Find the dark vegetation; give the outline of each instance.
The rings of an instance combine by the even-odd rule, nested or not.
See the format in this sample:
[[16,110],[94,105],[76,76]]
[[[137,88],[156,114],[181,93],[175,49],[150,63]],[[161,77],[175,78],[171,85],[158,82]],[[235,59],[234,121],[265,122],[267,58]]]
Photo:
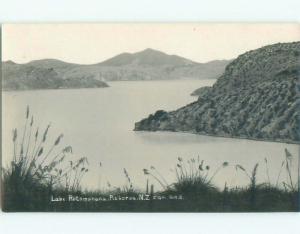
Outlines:
[[192,93],[199,96],[198,100],[175,111],[166,112],[158,118],[153,118],[153,114],[146,118],[135,124],[135,130],[140,131],[180,131],[208,135],[227,137],[232,137],[253,139],[296,143],[300,142],[300,108],[299,93],[300,85],[299,81],[300,67],[300,42],[292,43],[280,43],[263,47],[259,49],[247,52],[241,55],[226,66],[225,72],[220,76],[215,84],[211,87],[203,87]]
[[[81,180],[88,171],[88,162],[86,158],[72,159],[72,146],[60,147],[63,135],[59,135],[53,143],[49,142],[49,124],[41,134],[39,128],[35,128],[33,117],[30,118],[29,107],[26,111],[26,120],[23,131],[13,130],[12,142],[14,149],[13,158],[9,166],[2,169],[2,209],[7,212],[22,211],[89,211],[148,212],[232,212],[257,211],[261,212],[268,211],[299,211],[299,192],[298,181],[293,181],[291,171],[293,155],[285,148],[285,158],[282,162],[276,181],[271,182],[269,178],[266,183],[257,183],[256,177],[259,169],[259,164],[254,165],[252,171],[248,171],[241,165],[233,165],[240,176],[246,176],[249,180],[249,186],[230,188],[225,183],[224,188],[220,189],[214,186],[214,179],[223,168],[230,166],[228,162],[223,162],[215,170],[199,158],[192,158],[186,161],[179,157],[173,171],[176,176],[176,180],[173,184],[168,183],[160,172],[153,165],[148,169],[143,169],[147,188],[143,191],[134,187],[129,172],[124,168],[125,185],[121,188],[112,186],[108,181],[106,190],[87,191],[81,187]],[[153,180],[161,186],[161,191],[154,192]],[[265,168],[267,179],[269,176],[268,162],[265,158]],[[165,112],[160,112],[152,118],[160,117]],[[107,199],[101,202],[100,199]],[[103,167],[100,162],[99,167]]]

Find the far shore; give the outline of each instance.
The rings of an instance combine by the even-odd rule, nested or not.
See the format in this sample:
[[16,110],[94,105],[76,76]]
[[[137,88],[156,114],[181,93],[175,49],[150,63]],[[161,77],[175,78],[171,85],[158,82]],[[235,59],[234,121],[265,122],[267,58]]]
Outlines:
[[108,88],[111,86],[104,86],[102,87],[92,87],[88,88],[84,87],[80,88],[52,88],[36,89],[2,89],[2,92],[17,92],[34,91],[53,90],[71,90],[88,89],[97,89]]
[[[122,82],[149,82],[162,81],[166,82],[171,81],[183,81],[181,82],[188,81],[194,81],[213,80],[217,81],[217,78],[198,79],[188,78],[183,78],[181,79],[165,79],[147,80],[120,80],[104,81],[107,85],[108,86],[98,87],[88,87],[68,88],[63,87],[61,88],[48,88],[30,89],[8,89],[2,88],[2,92],[14,92],[33,91],[54,90],[70,90],[89,89],[95,89],[108,88],[112,86],[109,86],[109,83]],[[194,88],[197,89],[197,87]]]

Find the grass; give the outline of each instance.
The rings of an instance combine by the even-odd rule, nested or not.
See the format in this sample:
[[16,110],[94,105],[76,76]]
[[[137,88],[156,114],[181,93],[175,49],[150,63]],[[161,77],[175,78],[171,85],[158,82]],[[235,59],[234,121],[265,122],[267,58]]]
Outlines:
[[38,126],[34,131],[34,120],[33,116],[29,117],[30,113],[28,106],[25,115],[25,123],[23,133],[18,136],[18,130],[14,128],[12,137],[13,147],[13,157],[9,166],[2,169],[2,188],[3,210],[30,210],[41,209],[45,204],[45,200],[53,191],[60,190],[67,192],[72,192],[80,190],[80,183],[84,175],[88,170],[86,167],[88,159],[83,157],[75,161],[71,160],[67,164],[66,160],[72,156],[72,146],[66,146],[58,150],[60,144],[63,137],[62,133],[57,137],[53,143],[48,144],[48,133],[50,129],[50,123],[45,129],[41,135]]
[[[159,171],[153,166],[142,169],[146,178],[146,187],[144,191],[134,187],[130,174],[124,167],[123,171],[125,182],[123,187],[114,187],[107,180],[105,189],[101,184],[101,174],[103,165],[99,162],[99,189],[91,191],[84,190],[81,185],[82,178],[89,172],[87,158],[84,157],[74,160],[71,146],[62,146],[63,135],[61,133],[52,143],[49,139],[50,123],[40,134],[39,127],[34,127],[34,119],[30,114],[29,106],[25,113],[25,123],[20,135],[17,129],[13,130],[12,140],[14,152],[10,165],[2,169],[2,209],[7,212],[22,211],[73,211],[102,212],[106,211],[123,212],[238,212],[299,211],[299,191],[298,182],[292,180],[291,169],[294,156],[285,148],[285,157],[276,176],[276,181],[272,183],[270,179],[268,162],[265,158],[264,168],[257,163],[249,172],[241,165],[232,165],[240,175],[246,176],[249,181],[248,186],[231,188],[225,183],[223,190],[214,185],[215,178],[221,170],[229,166],[228,162],[224,162],[214,169],[198,157],[185,160],[179,156],[172,171],[177,179],[174,183],[169,183]],[[262,167],[265,170],[267,181],[263,183],[257,183],[257,175]],[[153,180],[161,186],[161,191],[154,191]]]

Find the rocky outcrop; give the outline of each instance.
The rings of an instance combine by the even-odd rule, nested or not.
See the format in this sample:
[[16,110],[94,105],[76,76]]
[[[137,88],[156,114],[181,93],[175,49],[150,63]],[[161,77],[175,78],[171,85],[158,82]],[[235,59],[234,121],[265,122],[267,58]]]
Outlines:
[[191,93],[192,96],[196,96],[201,97],[199,96],[204,96],[208,93],[210,92],[212,87],[208,86],[203,86],[205,87],[201,87],[197,89]]
[[300,48],[300,42],[292,43],[281,43],[268,46],[255,50],[247,52],[241,55],[227,66],[224,73],[211,88],[207,88],[203,89],[197,101],[190,104],[175,111],[167,112],[161,110],[135,124],[135,130],[156,131],[179,131],[218,136],[255,139],[288,142],[300,142],[300,105],[299,94]]

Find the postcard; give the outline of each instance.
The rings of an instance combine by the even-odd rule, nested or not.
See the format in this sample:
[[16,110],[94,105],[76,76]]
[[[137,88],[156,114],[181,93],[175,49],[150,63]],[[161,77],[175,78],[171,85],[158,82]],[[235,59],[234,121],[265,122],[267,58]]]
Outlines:
[[109,23],[57,24],[2,24],[2,147],[1,205],[4,212],[270,212],[299,212],[300,82],[300,25],[296,23]]

